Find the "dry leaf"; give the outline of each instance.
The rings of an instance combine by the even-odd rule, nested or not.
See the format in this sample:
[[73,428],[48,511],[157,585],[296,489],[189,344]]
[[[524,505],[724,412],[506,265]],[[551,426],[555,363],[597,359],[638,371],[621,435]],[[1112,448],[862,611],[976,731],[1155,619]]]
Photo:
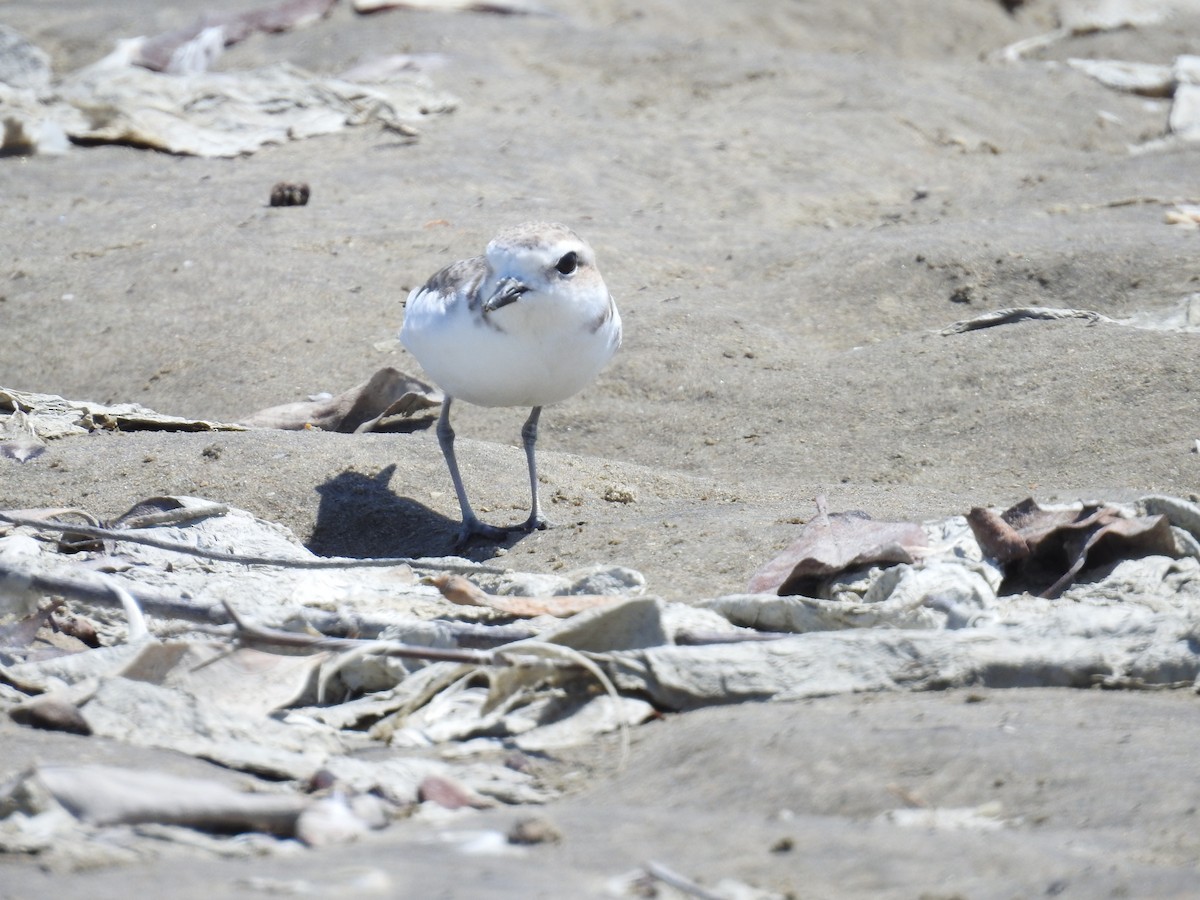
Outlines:
[[460,605],[487,607],[513,616],[528,617],[543,615],[565,618],[586,610],[622,602],[628,598],[617,595],[578,595],[535,597],[513,596],[500,596],[488,594],[463,576],[440,574],[427,579],[451,602]]
[[1028,541],[999,514],[990,509],[975,507],[966,516],[967,521],[978,542],[987,554],[1001,563],[1028,558],[1030,551]]
[[443,396],[431,385],[388,366],[379,370],[368,380],[337,396],[320,400],[294,403],[269,408],[255,413],[244,420],[243,424],[252,427],[297,430],[310,426],[329,431],[356,433],[374,430],[384,419],[395,416],[409,417],[423,410],[440,406]]
[[429,775],[423,779],[418,789],[418,799],[422,802],[431,802],[448,809],[474,808],[483,809],[497,805],[460,782],[447,776]]
[[748,591],[752,593],[776,593],[781,596],[798,595],[817,596],[822,582],[831,576],[850,570],[872,565],[889,565],[913,562],[927,546],[927,537],[923,528],[917,523],[875,521],[861,511],[818,516],[803,527],[800,537],[781,553],[758,570],[750,580]]
[[1006,582],[1015,582],[1045,597],[1056,597],[1071,584],[1084,566],[1151,555],[1177,556],[1176,543],[1166,516],[1127,517],[1114,506],[1093,504],[1078,507],[1042,508],[1033,499],[1027,499],[998,515],[982,510],[973,510],[967,519],[984,553],[1005,564]]

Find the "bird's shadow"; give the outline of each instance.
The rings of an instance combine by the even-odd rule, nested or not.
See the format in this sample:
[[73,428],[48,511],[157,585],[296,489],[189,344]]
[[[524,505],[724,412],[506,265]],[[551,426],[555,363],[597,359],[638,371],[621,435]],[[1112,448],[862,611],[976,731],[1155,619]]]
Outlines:
[[388,485],[397,468],[393,463],[374,476],[348,470],[334,476],[316,488],[320,498],[315,524],[306,546],[316,555],[355,558],[422,557],[453,555],[487,558],[499,547],[510,547],[525,535],[520,532],[512,532],[502,541],[473,540],[467,548],[455,548],[460,523],[441,514],[410,498],[397,495]]

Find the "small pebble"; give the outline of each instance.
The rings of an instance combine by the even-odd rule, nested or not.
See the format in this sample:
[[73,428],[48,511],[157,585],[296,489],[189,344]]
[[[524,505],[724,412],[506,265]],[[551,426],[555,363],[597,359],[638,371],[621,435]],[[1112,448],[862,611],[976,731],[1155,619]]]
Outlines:
[[270,207],[293,206],[305,206],[310,198],[310,186],[306,183],[297,183],[279,182],[272,189],[269,203]]
[[560,842],[563,836],[556,826],[545,818],[533,816],[518,820],[508,832],[507,839],[510,844],[528,845]]
[[770,852],[777,854],[790,852],[794,849],[795,843],[793,838],[785,836],[779,839],[772,844],[770,848]]

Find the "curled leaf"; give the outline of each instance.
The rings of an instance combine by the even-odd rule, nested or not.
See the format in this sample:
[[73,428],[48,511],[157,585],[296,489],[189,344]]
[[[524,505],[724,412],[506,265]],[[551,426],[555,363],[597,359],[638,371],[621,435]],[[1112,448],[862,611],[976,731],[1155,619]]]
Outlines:
[[875,521],[862,512],[820,514],[805,525],[796,541],[757,571],[749,582],[748,591],[752,593],[775,593],[781,596],[797,595],[818,596],[823,581],[842,572],[871,565],[889,565],[912,562],[926,549],[927,537],[923,528],[917,523]]
[[440,406],[443,396],[429,384],[388,366],[379,370],[368,380],[336,396],[317,400],[280,405],[256,412],[244,420],[243,424],[252,427],[297,430],[309,427],[344,433],[357,433],[375,430],[384,419],[396,416],[410,417],[423,410]]
[[1084,568],[1116,560],[1158,555],[1174,557],[1178,555],[1175,538],[1166,515],[1130,516],[1116,506],[1105,504],[1084,504],[1067,507],[1043,508],[1030,498],[999,514],[985,510],[972,510],[968,522],[984,553],[1005,564],[1006,581],[1010,586],[1017,584],[1045,597],[1057,597],[1072,583]]
[[431,577],[427,580],[439,589],[445,599],[458,605],[478,606],[487,607],[513,616],[528,617],[543,615],[565,618],[586,610],[622,602],[628,598],[618,595],[578,595],[537,597],[515,596],[500,596],[488,594],[463,576],[442,573]]

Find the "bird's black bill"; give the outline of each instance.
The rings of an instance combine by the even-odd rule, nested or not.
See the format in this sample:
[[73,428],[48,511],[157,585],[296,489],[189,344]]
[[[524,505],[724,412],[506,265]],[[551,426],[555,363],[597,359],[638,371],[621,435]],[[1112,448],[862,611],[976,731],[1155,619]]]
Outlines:
[[519,299],[521,295],[528,291],[530,287],[515,279],[509,278],[501,282],[494,293],[484,304],[484,308],[490,312],[508,305]]

